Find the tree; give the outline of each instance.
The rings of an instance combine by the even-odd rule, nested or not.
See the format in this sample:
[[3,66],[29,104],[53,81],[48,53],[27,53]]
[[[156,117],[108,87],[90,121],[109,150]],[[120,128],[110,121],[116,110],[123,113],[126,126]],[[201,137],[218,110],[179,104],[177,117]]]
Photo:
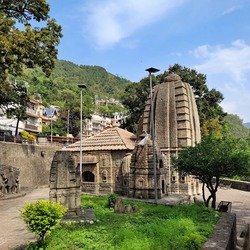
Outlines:
[[[0,0],[0,81],[1,90],[0,97],[0,108],[3,109],[12,105],[13,110],[13,101],[18,106],[22,105],[19,101],[19,97],[15,100],[15,87],[9,79],[10,75],[15,77],[21,75],[25,67],[33,68],[39,65],[48,76],[54,66],[55,59],[57,55],[57,51],[56,47],[59,43],[61,35],[61,27],[56,23],[54,19],[50,19],[49,14],[49,6],[46,0],[39,0],[35,1],[25,0]],[[39,23],[40,21],[39,27],[33,26],[31,25]],[[11,100],[9,100],[8,96],[12,96]]]
[[[216,204],[216,193],[218,189],[221,177],[231,177],[235,175],[239,175],[246,174],[249,169],[250,160],[250,156],[248,151],[246,145],[241,141],[234,139],[223,138],[223,139],[215,137],[211,135],[202,139],[201,143],[198,144],[194,147],[188,147],[184,149],[179,152],[178,157],[173,159],[173,166],[180,172],[184,174],[196,176],[203,184],[203,199],[206,206],[209,206],[211,200],[211,205],[215,210]],[[206,186],[210,193],[206,199],[204,190],[205,186]]]
[[[125,123],[121,125],[124,129],[125,128],[134,133],[136,132],[140,117],[142,116],[144,109],[146,101],[150,93],[149,82],[149,81],[148,77],[142,79],[139,83],[132,83],[127,86],[124,93],[122,104],[127,108],[129,113]],[[152,85],[154,86],[157,84],[156,77],[152,75]]]

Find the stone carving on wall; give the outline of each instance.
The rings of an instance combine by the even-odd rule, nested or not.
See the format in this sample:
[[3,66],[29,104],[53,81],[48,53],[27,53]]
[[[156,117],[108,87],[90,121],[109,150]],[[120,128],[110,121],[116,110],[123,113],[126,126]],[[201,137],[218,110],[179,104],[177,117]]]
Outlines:
[[131,161],[132,153],[126,153],[126,154],[122,159],[121,164],[122,172],[123,176],[127,174],[129,174],[130,170],[130,165]]
[[80,176],[79,165],[73,157],[72,158],[71,152],[63,152],[63,154],[59,151],[57,151],[53,159],[50,172],[50,200],[53,201],[58,202],[64,205],[68,209],[66,217],[79,217],[84,216],[80,205],[80,196],[81,192],[80,185]]
[[6,195],[7,194],[11,194],[18,193],[20,190],[20,186],[19,179],[20,171],[18,168],[10,166],[0,165],[0,196]]

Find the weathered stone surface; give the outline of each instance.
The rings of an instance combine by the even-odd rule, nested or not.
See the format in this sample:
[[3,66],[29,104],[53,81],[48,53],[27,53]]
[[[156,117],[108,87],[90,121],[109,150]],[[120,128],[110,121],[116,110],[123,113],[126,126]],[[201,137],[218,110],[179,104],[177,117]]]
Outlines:
[[56,151],[62,147],[53,145],[45,146],[29,145],[25,145],[17,143],[5,142],[0,142],[0,163],[4,165],[11,166],[18,166],[20,173],[19,177],[21,186],[21,189],[30,188],[35,188],[39,186],[49,185],[50,169],[53,157]]
[[80,181],[79,166],[76,161],[72,156],[70,152],[64,152],[62,155],[61,151],[57,151],[52,162],[51,170],[50,175],[50,201],[58,202],[62,204],[68,209],[66,217],[75,217],[84,216],[80,205],[80,194],[81,196]]
[[114,212],[117,213],[128,213],[126,214],[132,213],[137,211],[137,207],[130,205],[131,204],[125,205],[122,198],[121,197],[117,197],[115,203],[114,208]]
[[[198,113],[193,92],[191,87],[188,83],[182,82],[180,77],[174,73],[166,77],[164,82],[155,86],[153,90],[153,105],[154,115],[153,117],[155,129],[155,143],[157,163],[157,194],[159,198],[172,193],[197,194],[201,191],[199,181],[193,178],[184,178],[172,169],[171,164],[171,157],[178,154],[178,152],[182,147],[193,146],[200,141],[200,127]],[[139,142],[135,148],[131,159],[130,172],[130,196],[145,199],[154,198],[154,183],[153,158],[152,141],[149,136],[151,127],[150,120],[151,108],[150,103],[150,99],[148,99],[137,133]],[[138,136],[144,134],[149,138],[142,144],[142,139]]]
[[213,234],[211,238],[204,244],[203,249],[206,250],[219,249],[224,250],[228,250],[235,249],[236,245],[236,215],[232,213],[224,213],[222,217],[217,224]]
[[[82,151],[82,190],[84,193],[101,194],[109,194],[115,192],[121,194],[127,194],[129,187],[129,179],[131,155],[135,144],[135,135],[121,128],[113,127],[106,130],[94,136],[84,139]],[[58,153],[62,155],[69,154],[80,166],[80,146],[78,141],[77,143],[70,145]],[[53,173],[53,169],[58,167],[60,164],[69,166],[70,162],[66,162],[70,158],[64,158],[64,161],[58,161],[54,159],[54,162],[51,168],[51,181],[52,183],[55,177]],[[57,183],[57,185],[68,185],[64,181],[64,173],[60,172],[62,182],[61,184]]]
[[125,207],[123,201],[124,200],[120,197],[117,197],[116,201],[115,202],[114,208],[114,212],[119,213],[124,213],[125,211]]
[[0,196],[3,196],[9,194],[17,193],[20,191],[20,187],[19,178],[20,172],[19,168],[13,167],[12,166],[0,165]]

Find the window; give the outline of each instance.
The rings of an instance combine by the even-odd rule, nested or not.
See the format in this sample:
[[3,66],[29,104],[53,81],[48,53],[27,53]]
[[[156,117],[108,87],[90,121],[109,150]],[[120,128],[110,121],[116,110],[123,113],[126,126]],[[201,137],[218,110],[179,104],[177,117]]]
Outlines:
[[95,180],[95,176],[92,172],[88,171],[84,171],[86,172],[83,172],[82,177],[83,177],[83,181],[90,182],[94,182]]

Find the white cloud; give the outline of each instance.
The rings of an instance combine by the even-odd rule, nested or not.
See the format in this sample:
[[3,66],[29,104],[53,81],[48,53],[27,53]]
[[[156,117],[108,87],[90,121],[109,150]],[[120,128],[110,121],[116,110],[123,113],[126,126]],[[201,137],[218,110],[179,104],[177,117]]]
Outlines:
[[189,0],[176,0],[174,1],[168,0],[97,0],[92,0],[91,3],[83,5],[84,17],[87,17],[84,21],[84,32],[94,43],[99,48],[106,48],[111,46],[130,36],[140,29],[163,18],[169,11],[179,6]]
[[235,81],[244,81],[245,73],[250,70],[250,44],[248,45],[245,41],[241,40],[236,40],[231,43],[231,46],[225,47],[221,45],[215,46],[203,45],[196,48],[192,53],[196,57],[204,59],[204,62],[199,65],[194,66],[201,72],[214,73],[220,73],[224,72],[224,73],[232,75]]
[[226,15],[234,12],[242,8],[242,6],[238,5],[237,6],[233,6],[225,10],[222,14],[222,15]]
[[222,92],[225,99],[222,104],[226,112],[239,114],[245,121],[250,121],[250,84],[248,80],[250,77],[250,44],[248,44],[243,40],[235,40],[227,47],[220,45],[213,46],[205,45],[200,46],[191,52],[194,57],[198,58],[202,62],[199,64],[194,66],[198,71],[207,74],[208,82],[212,80],[217,82],[213,86]]

